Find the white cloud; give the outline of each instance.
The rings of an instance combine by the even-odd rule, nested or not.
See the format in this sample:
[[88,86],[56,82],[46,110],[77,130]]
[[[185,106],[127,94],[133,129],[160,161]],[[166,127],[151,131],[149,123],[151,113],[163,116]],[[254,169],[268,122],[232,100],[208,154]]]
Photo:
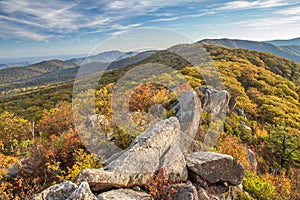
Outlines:
[[288,15],[300,15],[300,6],[298,7],[294,7],[281,10],[280,10],[276,12],[277,14]]
[[111,9],[121,9],[126,7],[126,2],[122,1],[112,1],[114,2],[110,2],[108,5],[108,8]]
[[158,22],[169,21],[173,21],[179,19],[179,17],[174,17],[170,18],[160,18],[152,20],[149,21],[151,22]]
[[[85,29],[80,34],[97,32],[101,30],[108,32],[114,29],[118,31],[126,29],[125,25],[131,28],[138,27],[136,23],[132,24],[128,22],[124,24],[122,23],[124,27],[110,27],[114,24],[120,24],[121,21],[130,17],[153,14],[159,9],[166,6],[173,6],[182,3],[190,2],[196,0],[176,0],[172,1],[158,0],[120,0],[116,1],[104,0],[91,0],[87,1],[81,0],[75,1],[71,3],[66,0],[38,1],[24,0],[10,0],[2,1],[0,0],[0,21],[6,26],[2,26],[1,29],[6,28],[11,29],[21,27],[25,32],[15,32],[11,34],[3,34],[8,38],[22,37],[29,38],[31,35],[26,33],[34,33],[32,38],[41,39],[38,35],[43,35],[49,38],[49,34],[58,35],[56,34],[63,35]],[[170,16],[170,14],[166,12],[165,17]],[[0,33],[5,31],[0,29]]]
[[277,17],[273,17],[250,20],[234,23],[234,25],[238,25],[244,27],[250,27],[254,29],[264,29],[271,28],[277,26],[289,24],[293,24],[297,26],[300,26],[300,16],[294,16],[288,17],[284,16],[281,16]]
[[33,32],[20,27],[13,27],[6,24],[0,21],[0,28],[1,26],[0,33],[0,38],[9,38],[13,36],[17,36],[32,40],[39,41],[45,41],[52,36],[48,35],[45,35]]
[[217,8],[214,9],[217,10],[229,10],[242,9],[246,9],[263,8],[268,8],[281,6],[288,5],[290,4],[283,0],[257,0],[255,1],[236,1],[228,2]]

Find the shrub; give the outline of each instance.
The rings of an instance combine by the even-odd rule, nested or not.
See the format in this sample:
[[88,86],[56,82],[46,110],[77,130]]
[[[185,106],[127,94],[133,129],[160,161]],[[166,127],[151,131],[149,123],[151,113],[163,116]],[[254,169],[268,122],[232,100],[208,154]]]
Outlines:
[[74,182],[76,177],[80,171],[86,168],[99,168],[103,167],[103,164],[99,162],[98,162],[97,158],[95,154],[91,154],[87,152],[86,152],[82,149],[78,149],[73,153],[73,157],[75,160],[75,162],[72,167],[67,167],[67,170],[62,173],[67,175],[63,176],[59,176],[62,182],[64,180],[69,180]]
[[277,193],[274,186],[266,179],[252,172],[248,171],[246,171],[246,175],[243,182],[243,186],[246,191],[253,197],[260,200],[267,200],[272,199],[276,197]]
[[173,175],[169,176],[166,175],[163,168],[159,168],[161,169],[157,170],[153,177],[151,178],[146,186],[146,190],[150,193],[155,200],[172,200],[171,195],[177,192],[172,186],[173,184],[178,183],[178,180],[176,180],[176,176]]

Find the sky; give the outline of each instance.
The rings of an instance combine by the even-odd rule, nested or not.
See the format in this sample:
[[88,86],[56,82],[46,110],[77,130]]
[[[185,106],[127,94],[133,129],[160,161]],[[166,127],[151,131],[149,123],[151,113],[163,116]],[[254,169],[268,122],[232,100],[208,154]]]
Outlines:
[[[280,39],[290,39],[300,37],[300,0],[243,0],[239,1],[223,0],[122,0],[115,1],[107,0],[49,0],[45,1],[37,0],[0,0],[0,58],[55,55],[82,54],[90,52],[98,43],[132,30],[144,28],[161,28],[178,32],[195,41],[208,38],[228,38],[261,41]],[[151,39],[155,39],[154,35]]]

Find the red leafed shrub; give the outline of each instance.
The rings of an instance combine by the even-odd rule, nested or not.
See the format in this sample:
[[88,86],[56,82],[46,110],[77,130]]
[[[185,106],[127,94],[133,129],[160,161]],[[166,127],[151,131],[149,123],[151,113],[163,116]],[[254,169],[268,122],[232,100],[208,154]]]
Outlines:
[[179,182],[177,179],[176,175],[173,174],[168,176],[169,175],[166,175],[164,170],[163,168],[159,168],[161,169],[157,170],[153,177],[151,178],[146,186],[146,190],[151,194],[154,199],[159,200],[172,200],[171,195],[177,192],[178,191],[171,187],[173,185]]

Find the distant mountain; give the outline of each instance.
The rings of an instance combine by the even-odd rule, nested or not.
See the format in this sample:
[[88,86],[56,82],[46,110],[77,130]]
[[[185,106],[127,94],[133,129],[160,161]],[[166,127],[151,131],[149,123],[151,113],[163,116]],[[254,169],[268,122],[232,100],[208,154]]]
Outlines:
[[300,37],[298,38],[296,38],[288,40],[278,40],[266,41],[266,43],[268,43],[279,46],[284,46],[295,45],[300,46]]
[[47,83],[65,81],[75,77],[74,74],[78,73],[77,72],[76,68],[80,67],[75,63],[58,60],[48,60],[50,61],[45,61],[35,64],[23,67],[16,67],[8,68],[0,70],[0,90],[16,88],[21,87],[26,87],[43,84]]
[[54,59],[61,60],[67,60],[76,57],[84,56],[82,55],[54,55],[52,56],[43,56],[29,57],[25,57],[7,58],[0,58],[0,69],[2,69],[12,67],[16,67],[21,66],[19,67],[31,65],[37,63],[48,60],[56,60]]
[[95,62],[102,62],[109,63],[115,61],[116,61],[132,56],[139,54],[136,52],[123,52],[116,50],[112,50],[114,51],[110,51],[99,53],[99,54],[86,57],[70,59],[71,60],[66,60],[68,61],[80,64],[85,64]]
[[[22,67],[13,67],[4,69],[0,69],[0,92],[1,90],[5,91],[18,88],[24,88],[34,86],[44,85],[69,81],[74,80],[80,67],[84,70],[80,72],[84,76],[107,70],[110,70],[125,67],[134,63],[136,63],[150,56],[157,51],[146,51],[138,54],[132,53],[124,53],[121,55],[115,51],[116,54],[105,54],[110,56],[110,58],[106,56],[106,60],[113,59],[113,57],[116,59],[124,56],[125,58],[112,62],[90,62],[86,64],[81,65],[73,62],[68,61],[56,60],[50,60]],[[131,54],[134,56],[127,57]]]
[[228,39],[206,39],[204,40],[199,41],[196,43],[203,44],[209,44],[219,46],[236,49],[245,49],[257,51],[262,52],[268,52],[273,54],[279,56],[298,62],[300,62],[300,46],[282,46],[284,47],[274,45],[270,43],[253,41],[244,40]]

